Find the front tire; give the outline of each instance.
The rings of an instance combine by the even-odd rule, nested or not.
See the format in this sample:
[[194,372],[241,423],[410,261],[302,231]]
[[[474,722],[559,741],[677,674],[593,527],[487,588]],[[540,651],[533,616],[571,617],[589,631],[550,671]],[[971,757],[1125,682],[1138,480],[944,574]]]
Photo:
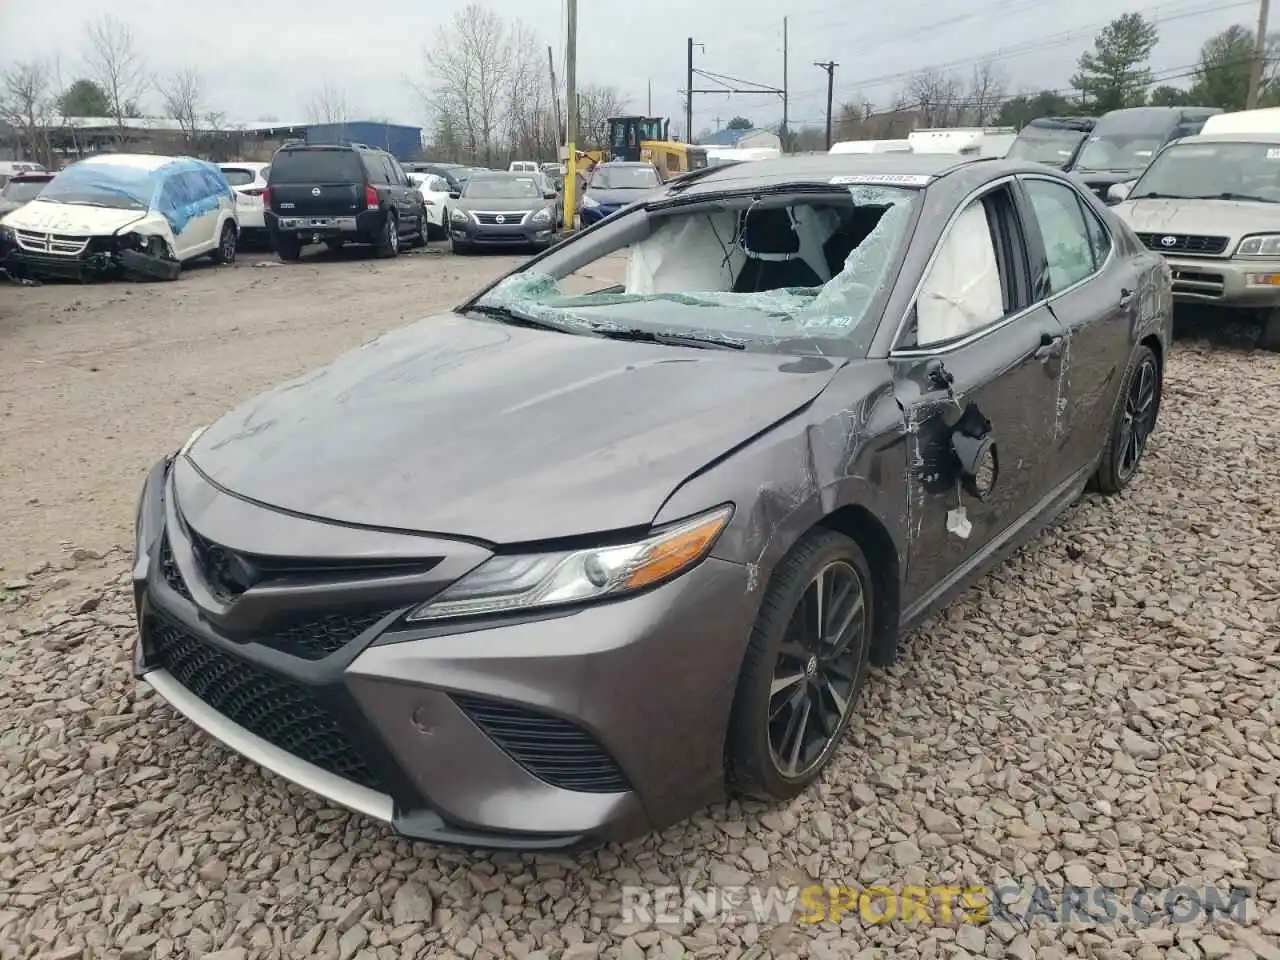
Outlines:
[[377,256],[381,258],[393,258],[398,255],[400,246],[399,225],[394,213],[388,212],[382,229],[375,243],[375,251]]
[[450,244],[451,252],[456,255],[468,255],[471,251],[471,246],[451,238]]
[[1259,345],[1262,349],[1273,352],[1280,352],[1280,308],[1273,308],[1264,312],[1262,316],[1262,328]]
[[728,737],[728,769],[730,784],[740,793],[775,800],[790,800],[818,779],[836,751],[850,721],[867,671],[874,632],[874,584],[866,558],[855,540],[834,531],[816,528],[804,536],[778,565],[765,593],[739,676]]
[[1156,425],[1162,393],[1162,371],[1154,353],[1147,345],[1140,345],[1134,353],[1122,384],[1121,394],[1108,435],[1102,458],[1093,479],[1093,487],[1103,494],[1114,495],[1123,490],[1137,473],[1150,436]]
[[223,224],[220,235],[218,245],[210,255],[210,259],[217,264],[230,264],[235,261],[238,238],[236,226],[232,222],[228,221]]

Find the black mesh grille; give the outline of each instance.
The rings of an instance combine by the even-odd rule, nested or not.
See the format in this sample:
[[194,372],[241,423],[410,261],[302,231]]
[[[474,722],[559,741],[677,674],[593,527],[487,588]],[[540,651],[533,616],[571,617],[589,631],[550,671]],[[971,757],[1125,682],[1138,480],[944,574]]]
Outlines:
[[165,622],[154,622],[150,638],[156,662],[188,690],[232,722],[302,760],[368,788],[385,792],[385,788],[365,763],[344,732],[337,718],[306,688],[266,672],[228,654]]
[[169,540],[167,534],[162,537],[160,552],[160,562],[162,575],[167,585],[186,600],[190,601],[192,598],[173,557]]
[[1224,253],[1228,243],[1228,237],[1214,236],[1149,233],[1138,233],[1139,237],[1147,248],[1157,252],[1214,255]]
[[321,659],[339,650],[379,620],[385,612],[362,615],[333,614],[300,622],[270,634],[253,638],[255,642],[299,658],[312,661]]
[[490,738],[532,774],[550,785],[568,790],[596,793],[624,792],[632,788],[616,763],[590,734],[566,720],[536,712],[520,706],[467,695],[455,695],[454,700]]

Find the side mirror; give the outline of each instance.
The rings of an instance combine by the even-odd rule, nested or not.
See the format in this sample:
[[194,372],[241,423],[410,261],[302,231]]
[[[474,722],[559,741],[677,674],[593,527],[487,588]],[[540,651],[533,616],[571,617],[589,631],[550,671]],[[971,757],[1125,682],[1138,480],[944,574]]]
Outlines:
[[455,200],[461,198],[461,191],[456,190],[452,190],[449,194],[450,198]]
[[961,484],[969,495],[980,501],[987,500],[996,487],[999,472],[998,455],[995,440],[991,433],[991,423],[978,410],[976,406],[970,404],[952,431],[951,443],[960,473]]
[[558,198],[558,194],[553,191],[549,191],[544,193],[544,199],[552,200]]
[[1128,183],[1119,183],[1111,185],[1106,192],[1106,199],[1109,204],[1119,203],[1125,200],[1129,195],[1134,184],[1130,182]]

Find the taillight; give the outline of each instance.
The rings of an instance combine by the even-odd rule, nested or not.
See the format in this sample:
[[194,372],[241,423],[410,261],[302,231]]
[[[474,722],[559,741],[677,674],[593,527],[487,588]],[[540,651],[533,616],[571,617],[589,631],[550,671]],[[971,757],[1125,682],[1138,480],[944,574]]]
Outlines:
[[371,186],[366,186],[365,199],[366,197],[366,205],[368,209],[377,209],[379,206],[379,199],[378,194],[375,188]]
[[270,209],[271,197],[271,191],[269,187],[263,189],[261,194],[264,207]]

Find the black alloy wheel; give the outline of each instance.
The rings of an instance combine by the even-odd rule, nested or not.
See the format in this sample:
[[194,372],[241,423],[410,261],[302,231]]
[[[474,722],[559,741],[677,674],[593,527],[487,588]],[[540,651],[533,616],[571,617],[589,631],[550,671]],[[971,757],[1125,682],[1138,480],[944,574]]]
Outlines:
[[1162,374],[1158,359],[1148,346],[1140,345],[1135,352],[1122,387],[1122,393],[1098,468],[1093,480],[1093,487],[1105,494],[1115,494],[1124,489],[1137,473],[1150,438],[1156,427],[1162,392]]
[[765,594],[740,675],[729,736],[729,770],[732,781],[743,792],[778,799],[790,799],[818,778],[835,752],[850,721],[867,670],[874,633],[874,592],[869,567],[856,541],[834,531],[818,528],[806,534],[779,564]]

